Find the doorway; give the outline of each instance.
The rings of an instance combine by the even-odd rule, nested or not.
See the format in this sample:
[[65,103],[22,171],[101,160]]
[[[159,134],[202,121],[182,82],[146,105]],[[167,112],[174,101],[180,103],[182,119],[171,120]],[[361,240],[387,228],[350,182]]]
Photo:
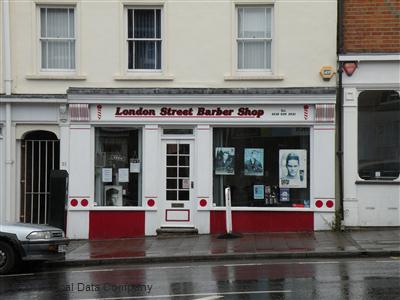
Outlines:
[[48,224],[49,204],[49,200],[50,174],[51,170],[58,170],[59,166],[60,146],[59,141],[54,133],[46,131],[39,130],[28,133],[21,142],[21,189],[20,222],[24,223],[41,224]]

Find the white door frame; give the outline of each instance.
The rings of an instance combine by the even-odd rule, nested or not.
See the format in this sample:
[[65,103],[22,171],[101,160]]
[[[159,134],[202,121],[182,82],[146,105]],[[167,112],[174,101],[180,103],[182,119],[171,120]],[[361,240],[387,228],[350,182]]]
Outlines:
[[[194,176],[195,172],[194,171],[195,142],[194,138],[182,137],[174,136],[174,138],[162,139],[161,164],[161,202],[160,208],[162,213],[161,216],[161,227],[194,227],[194,183],[195,185]],[[177,174],[169,174],[167,178],[167,144],[172,145],[176,144],[177,154],[170,152],[168,156],[170,160],[168,163],[171,173],[174,173],[174,166]],[[185,161],[186,156],[189,158],[189,166],[181,165],[179,158]],[[178,151],[184,149],[179,145],[189,145],[189,154],[186,154],[185,151]],[[184,179],[181,179],[180,172],[186,171],[187,167],[189,169],[188,173],[189,177],[183,174]],[[176,195],[177,200],[167,200],[167,194],[171,199],[175,199],[174,195]],[[180,197],[185,199],[189,200],[179,200]],[[176,156],[176,165],[174,162]],[[168,190],[167,187],[167,179],[168,181]],[[176,186],[174,186],[174,181],[175,180]]]

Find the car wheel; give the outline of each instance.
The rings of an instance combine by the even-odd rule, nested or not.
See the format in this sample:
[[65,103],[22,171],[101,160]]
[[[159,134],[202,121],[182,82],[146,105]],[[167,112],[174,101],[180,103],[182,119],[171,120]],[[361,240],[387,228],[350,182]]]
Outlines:
[[16,256],[12,247],[12,246],[5,242],[1,241],[0,242],[0,274],[5,274],[9,272],[15,267],[16,263]]

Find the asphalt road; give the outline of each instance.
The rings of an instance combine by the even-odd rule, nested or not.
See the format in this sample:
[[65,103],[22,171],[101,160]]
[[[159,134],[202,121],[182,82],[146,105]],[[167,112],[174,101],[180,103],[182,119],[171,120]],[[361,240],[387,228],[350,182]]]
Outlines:
[[268,260],[191,263],[174,264],[122,265],[45,270],[35,269],[24,269],[25,273],[0,276],[0,299],[117,299],[200,299],[204,300],[221,299],[377,299],[400,299],[400,258],[368,259],[312,260]]

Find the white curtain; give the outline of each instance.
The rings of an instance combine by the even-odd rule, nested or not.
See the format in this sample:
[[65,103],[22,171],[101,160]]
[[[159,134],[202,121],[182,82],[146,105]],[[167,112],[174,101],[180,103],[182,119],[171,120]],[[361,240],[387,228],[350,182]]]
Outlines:
[[255,8],[238,8],[238,69],[271,69],[271,45],[272,19],[271,9],[263,7]]
[[75,46],[74,10],[66,8],[41,8],[41,26],[42,64],[42,68],[47,69],[75,69]]

